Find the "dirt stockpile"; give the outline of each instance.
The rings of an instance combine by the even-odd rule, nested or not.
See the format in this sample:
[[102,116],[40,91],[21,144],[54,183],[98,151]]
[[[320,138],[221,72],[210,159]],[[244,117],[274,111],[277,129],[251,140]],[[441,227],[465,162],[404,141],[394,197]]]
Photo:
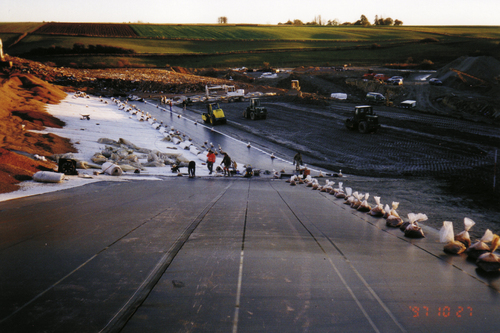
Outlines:
[[[458,89],[463,88],[477,87],[490,88],[499,83],[500,73],[500,61],[499,61],[492,57],[481,56],[479,57],[461,57],[446,65],[437,72],[435,76],[441,79],[446,85],[454,87]],[[452,70],[453,69],[463,72],[461,79],[460,74]]]
[[47,156],[57,153],[76,151],[67,139],[59,137],[53,134],[42,134],[30,132],[29,130],[42,130],[45,126],[62,128],[64,123],[45,112],[46,103],[53,104],[57,103],[67,95],[57,87],[47,83],[29,74],[13,74],[11,75],[0,75],[0,194],[17,189],[16,183],[30,178],[36,171],[54,168],[54,163],[30,158],[36,155]]
[[[226,79],[193,75],[190,70],[179,67],[168,67],[164,69],[150,68],[117,68],[95,69],[60,68],[53,67],[36,62],[20,58],[10,57],[9,60],[13,61],[14,65],[10,72],[30,73],[46,81],[77,90],[84,90],[99,95],[120,95],[129,93],[140,94],[184,94],[204,92],[206,85],[235,84],[234,82]],[[248,89],[248,86],[242,83],[238,83],[238,88]]]

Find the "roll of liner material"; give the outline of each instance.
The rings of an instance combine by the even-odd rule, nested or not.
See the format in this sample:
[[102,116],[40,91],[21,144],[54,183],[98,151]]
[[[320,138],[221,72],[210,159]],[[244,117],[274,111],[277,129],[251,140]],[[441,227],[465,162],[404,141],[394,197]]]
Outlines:
[[113,176],[121,176],[123,172],[121,168],[117,165],[109,162],[105,162],[102,166],[102,171],[106,174]]
[[37,171],[33,176],[33,180],[39,182],[52,183],[56,183],[61,182],[64,178],[65,174],[64,173],[60,173],[48,171]]

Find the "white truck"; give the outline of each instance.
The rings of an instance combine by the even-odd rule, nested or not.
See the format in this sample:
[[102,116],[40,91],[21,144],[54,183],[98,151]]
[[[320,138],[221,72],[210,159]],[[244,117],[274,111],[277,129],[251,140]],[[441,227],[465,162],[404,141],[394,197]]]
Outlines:
[[229,102],[238,101],[243,101],[244,97],[245,97],[245,93],[244,89],[238,89],[233,85],[222,85],[210,86],[206,85],[206,100],[212,99],[219,100],[228,100]]

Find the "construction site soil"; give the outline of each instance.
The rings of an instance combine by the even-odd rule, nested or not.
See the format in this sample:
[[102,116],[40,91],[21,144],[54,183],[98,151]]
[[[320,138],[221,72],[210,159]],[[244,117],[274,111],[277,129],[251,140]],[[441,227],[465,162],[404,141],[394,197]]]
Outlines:
[[[384,203],[400,201],[400,215],[422,212],[429,215],[429,223],[438,229],[444,220],[454,221],[458,227],[466,216],[478,222],[471,233],[478,237],[488,228],[500,233],[500,199],[497,180],[495,185],[495,153],[500,148],[499,113],[499,86],[500,64],[495,58],[461,58],[437,71],[372,68],[377,72],[404,76],[404,86],[394,86],[361,79],[367,68],[350,68],[341,71],[330,68],[302,68],[281,72],[276,79],[259,79],[261,72],[247,72],[207,70],[124,68],[92,70],[86,69],[55,68],[13,57],[14,66],[1,77],[1,140],[0,161],[3,173],[0,192],[16,190],[14,183],[27,179],[37,170],[55,166],[47,162],[38,162],[31,158],[35,154],[46,156],[74,150],[68,140],[51,135],[37,135],[26,130],[50,126],[64,126],[43,111],[44,103],[54,103],[66,96],[61,90],[41,80],[64,86],[64,90],[85,90],[96,95],[125,96],[132,93],[147,98],[159,100],[160,96],[175,97],[202,94],[206,84],[233,84],[246,90],[277,94],[262,98],[270,114],[266,120],[251,121],[241,117],[247,103],[224,103],[223,108],[228,119],[224,131],[246,142],[245,133],[261,138],[260,144],[265,148],[265,141],[302,153],[305,163],[336,172],[342,169],[344,185],[359,191],[381,196]],[[343,124],[355,105],[364,104],[367,91],[381,92],[392,101],[393,106],[377,105],[375,109],[382,127],[376,134],[363,134],[347,130]],[[204,103],[195,103],[186,110],[187,116],[199,121]],[[402,100],[413,99],[418,103],[415,109],[395,108]],[[348,93],[347,101],[330,100],[330,93]],[[300,92],[289,90],[291,79],[298,79],[302,88]],[[441,78],[442,86],[428,85],[429,77]],[[471,76],[460,76],[449,68],[456,69]],[[33,105],[37,99],[42,103]]]

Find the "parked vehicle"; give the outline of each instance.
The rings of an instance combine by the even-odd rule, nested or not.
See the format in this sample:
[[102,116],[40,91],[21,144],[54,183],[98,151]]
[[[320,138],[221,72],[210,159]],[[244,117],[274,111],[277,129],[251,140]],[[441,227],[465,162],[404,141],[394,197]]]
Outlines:
[[383,81],[383,82],[388,80],[391,78],[385,74],[377,74],[373,76],[374,80]]
[[403,83],[403,77],[399,76],[393,76],[387,80],[387,84],[388,83],[395,85],[402,85]]
[[375,133],[380,126],[378,121],[378,117],[373,111],[373,107],[368,105],[362,106],[356,106],[353,112],[353,116],[345,120],[345,125],[348,129],[353,131],[357,130],[361,133]]
[[380,93],[372,92],[368,92],[366,96],[366,100],[369,102],[377,104],[381,104],[384,103],[386,99],[385,96]]
[[236,87],[232,85],[219,85],[211,86],[205,85],[205,95],[207,100],[212,99],[212,100],[217,99],[222,100],[220,99],[225,99],[230,102],[237,101],[243,101],[245,94],[244,89],[236,89]]
[[432,78],[429,80],[429,84],[432,85],[443,85],[442,81],[436,78]]
[[406,101],[402,101],[399,106],[401,108],[412,108],[416,107],[416,101],[414,100],[404,100]]

